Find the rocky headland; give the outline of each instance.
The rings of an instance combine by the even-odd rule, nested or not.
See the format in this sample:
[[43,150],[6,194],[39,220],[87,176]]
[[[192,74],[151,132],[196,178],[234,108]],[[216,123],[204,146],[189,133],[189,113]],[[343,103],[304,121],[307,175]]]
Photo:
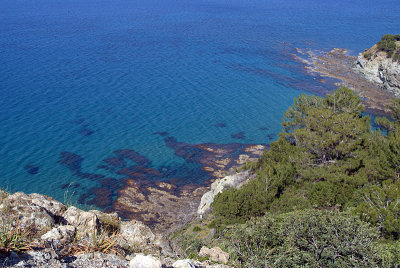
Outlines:
[[[400,96],[400,66],[396,57],[389,56],[388,52],[380,48],[379,43],[361,53],[357,57],[349,55],[346,49],[335,48],[328,52],[315,51],[308,49],[296,49],[296,53],[293,55],[295,59],[303,63],[307,72],[324,77],[328,77],[337,80],[335,86],[346,86],[358,92],[361,97],[364,104],[369,110],[386,114],[388,111],[387,106],[394,97]],[[400,41],[395,41],[396,46],[400,48]],[[398,53],[398,49],[393,52],[394,56]]]
[[[359,54],[357,58],[356,63],[353,69],[361,74],[368,80],[375,83],[379,84],[382,88],[391,93],[397,97],[400,97],[400,62],[396,60],[395,61],[392,57],[388,57],[388,53],[379,49],[377,43],[374,46],[370,48]],[[395,41],[396,46],[400,48],[400,41]]]

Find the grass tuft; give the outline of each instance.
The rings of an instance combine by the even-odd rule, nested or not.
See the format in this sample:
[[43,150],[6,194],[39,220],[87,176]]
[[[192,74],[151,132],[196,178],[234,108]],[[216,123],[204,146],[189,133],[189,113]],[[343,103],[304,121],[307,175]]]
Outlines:
[[12,220],[3,218],[0,222],[0,252],[7,253],[12,252],[22,252],[30,249],[30,240],[32,233],[32,229],[28,227],[29,228],[20,228],[18,219],[14,221]]
[[79,242],[76,241],[71,245],[64,248],[64,254],[65,256],[99,252],[104,253],[110,253],[118,255],[123,256],[123,249],[119,247],[117,242],[120,237],[120,233],[116,232],[111,233],[106,230],[102,229],[98,230],[94,229],[90,237],[86,239]]

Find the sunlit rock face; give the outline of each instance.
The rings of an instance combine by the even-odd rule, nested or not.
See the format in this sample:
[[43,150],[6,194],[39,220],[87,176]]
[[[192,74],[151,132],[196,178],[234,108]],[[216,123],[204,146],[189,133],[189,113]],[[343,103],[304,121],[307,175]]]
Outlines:
[[376,83],[380,84],[386,90],[390,92],[396,96],[396,97],[400,97],[400,64],[398,61],[394,61],[392,58],[388,58],[386,52],[380,51],[377,50],[377,45],[374,45],[373,47],[359,54],[355,65],[354,70],[360,73],[367,79]]

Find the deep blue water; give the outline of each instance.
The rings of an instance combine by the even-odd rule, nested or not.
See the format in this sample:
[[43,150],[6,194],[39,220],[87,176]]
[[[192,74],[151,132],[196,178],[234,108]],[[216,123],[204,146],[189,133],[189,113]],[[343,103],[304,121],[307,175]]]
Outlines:
[[[359,0],[251,1],[225,0],[201,0],[197,1],[151,0],[1,0],[0,7],[0,187],[28,192],[38,192],[52,196],[62,201],[65,190],[60,186],[72,182],[79,184],[77,196],[99,185],[98,181],[77,176],[82,172],[113,176],[117,181],[122,178],[98,168],[104,159],[116,156],[113,152],[119,149],[130,149],[150,159],[149,167],[168,170],[183,180],[201,182],[204,178],[196,173],[197,166],[175,155],[173,150],[167,146],[162,136],[153,132],[167,132],[179,141],[192,144],[209,142],[220,143],[270,143],[281,129],[280,124],[283,113],[300,93],[320,93],[333,88],[304,73],[301,65],[293,61],[290,54],[296,47],[326,50],[336,47],[348,48],[353,55],[376,43],[384,33],[398,33],[400,29],[400,2],[396,0],[371,1]],[[234,139],[230,135],[244,131],[245,139]],[[62,152],[71,152],[60,164]],[[226,127],[214,127],[217,123]],[[74,170],[78,165],[81,171]]]

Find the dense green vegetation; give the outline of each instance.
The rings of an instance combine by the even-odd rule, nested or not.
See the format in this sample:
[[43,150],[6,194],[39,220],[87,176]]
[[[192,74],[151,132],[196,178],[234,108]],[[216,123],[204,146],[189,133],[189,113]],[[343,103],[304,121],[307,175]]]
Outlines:
[[382,39],[377,43],[378,49],[378,50],[386,52],[389,58],[393,58],[394,60],[399,61],[400,59],[400,53],[399,49],[396,44],[396,41],[400,41],[400,35],[395,35],[387,34],[382,37]]
[[[381,246],[374,242],[379,237],[376,229],[352,215],[335,211],[304,210],[276,215],[269,215],[248,221],[245,225],[237,225],[232,229],[224,233],[224,238],[230,242],[230,251],[234,253],[239,261],[247,267],[294,267],[298,266],[309,267],[366,267],[387,266],[397,261],[394,257],[396,249],[387,250],[387,245]],[[385,255],[385,251],[390,253]]]
[[248,267],[283,267],[306,266],[334,267],[351,266],[363,267],[378,266],[390,267],[400,263],[400,100],[395,100],[390,107],[393,113],[391,118],[378,118],[376,122],[381,128],[377,130],[372,129],[369,116],[363,114],[364,108],[358,95],[344,86],[330,94],[325,98],[301,94],[285,114],[282,122],[283,130],[278,140],[272,143],[261,159],[255,164],[248,164],[246,168],[251,168],[258,177],[242,188],[227,190],[217,196],[213,203],[213,222],[207,226],[216,229],[215,239],[226,249],[232,253],[237,265]]

